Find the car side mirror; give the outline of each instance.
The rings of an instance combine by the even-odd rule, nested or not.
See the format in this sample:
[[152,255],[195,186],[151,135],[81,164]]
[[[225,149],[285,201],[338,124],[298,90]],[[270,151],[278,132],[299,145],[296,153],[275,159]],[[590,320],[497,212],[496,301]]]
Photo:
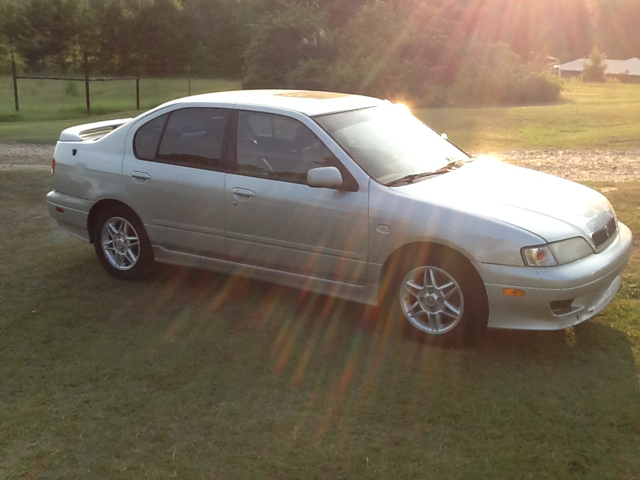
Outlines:
[[329,167],[320,167],[309,170],[307,176],[307,182],[310,187],[319,188],[339,188],[343,186],[343,178],[338,168],[331,166]]

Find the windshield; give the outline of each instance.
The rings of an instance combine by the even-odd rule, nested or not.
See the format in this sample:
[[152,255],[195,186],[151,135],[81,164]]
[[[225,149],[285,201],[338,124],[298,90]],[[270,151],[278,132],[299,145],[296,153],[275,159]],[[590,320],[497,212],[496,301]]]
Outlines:
[[320,116],[314,118],[373,179],[382,184],[391,183],[408,176],[433,172],[453,162],[469,160],[464,153],[428,127],[415,117],[405,108],[395,105],[389,105]]

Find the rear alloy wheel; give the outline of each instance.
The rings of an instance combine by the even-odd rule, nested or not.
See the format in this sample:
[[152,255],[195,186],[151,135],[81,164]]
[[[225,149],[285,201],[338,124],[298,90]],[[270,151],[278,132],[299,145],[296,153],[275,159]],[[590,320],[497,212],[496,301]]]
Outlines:
[[104,268],[112,275],[121,278],[128,279],[139,278],[148,273],[153,261],[151,246],[143,226],[135,216],[125,208],[117,206],[109,209],[99,216],[95,224],[94,239],[94,244],[97,255]]
[[128,271],[135,267],[138,261],[140,253],[140,240],[137,232],[133,226],[125,219],[120,217],[112,217],[102,227],[100,240],[102,249],[108,261],[112,267],[120,271]]

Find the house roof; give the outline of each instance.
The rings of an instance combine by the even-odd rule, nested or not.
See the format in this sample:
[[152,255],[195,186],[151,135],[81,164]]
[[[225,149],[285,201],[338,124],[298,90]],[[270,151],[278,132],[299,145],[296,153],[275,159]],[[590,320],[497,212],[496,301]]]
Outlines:
[[[607,59],[605,62],[607,66],[606,74],[611,75],[624,75],[624,74],[636,76],[640,76],[640,59],[635,57],[627,60],[623,60]],[[587,59],[578,59],[573,61],[562,64],[558,67],[561,71],[574,72],[582,72],[585,65],[589,60]]]

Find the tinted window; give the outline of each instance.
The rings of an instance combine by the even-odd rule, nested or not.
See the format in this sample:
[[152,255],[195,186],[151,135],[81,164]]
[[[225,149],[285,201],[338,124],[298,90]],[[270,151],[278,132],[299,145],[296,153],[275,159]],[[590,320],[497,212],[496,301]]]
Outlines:
[[336,160],[328,149],[305,125],[291,118],[275,115],[251,112],[240,112],[238,120],[237,147],[238,172],[256,176],[261,176],[300,183],[307,183],[307,172],[312,168],[338,164]]
[[152,120],[140,128],[137,132],[134,139],[134,153],[137,158],[145,160],[154,160],[156,155],[159,140],[169,114],[165,114]]
[[185,165],[201,168],[214,168],[219,166],[222,154],[227,111],[219,109],[207,108],[189,108],[176,111],[153,120],[139,129],[134,140],[134,150],[138,158]]

